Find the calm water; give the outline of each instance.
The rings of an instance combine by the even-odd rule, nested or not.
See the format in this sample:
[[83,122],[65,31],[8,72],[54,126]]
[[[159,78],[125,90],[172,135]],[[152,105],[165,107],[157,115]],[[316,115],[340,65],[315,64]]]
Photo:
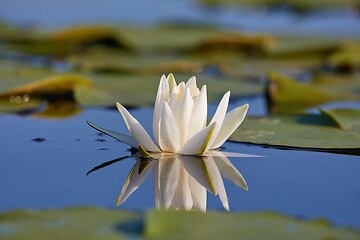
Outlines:
[[[318,35],[337,37],[360,37],[360,31],[355,29],[360,29],[360,19],[357,13],[347,9],[337,9],[311,12],[301,16],[291,13],[286,9],[268,10],[264,8],[257,9],[234,7],[224,7],[217,9],[211,9],[203,8],[197,4],[195,0],[170,1],[166,0],[128,1],[107,0],[101,1],[75,0],[49,1],[41,0],[14,0],[10,1],[0,1],[0,19],[23,26],[36,26],[48,28],[56,28],[70,26],[75,24],[100,23],[104,22],[111,23],[121,23],[143,25],[153,25],[173,21],[206,23],[228,28],[232,28],[252,32],[269,32],[281,34]],[[139,9],[148,9],[144,15],[144,11],[139,15]]]
[[[90,109],[75,117],[63,120],[51,120],[0,114],[0,122],[3,132],[0,142],[2,156],[0,163],[0,212],[18,208],[43,209],[82,205],[91,205],[105,207],[115,207],[115,200],[120,191],[128,173],[134,163],[134,159],[128,159],[111,165],[86,176],[87,171],[104,162],[129,154],[127,146],[106,136],[98,135],[96,131],[88,126],[84,121],[89,120],[102,126],[126,133],[127,131],[118,112],[114,110]],[[338,225],[360,227],[360,160],[358,156],[352,156],[324,153],[273,149],[228,142],[224,145],[226,151],[254,154],[267,156],[263,158],[229,158],[244,176],[250,188],[246,191],[225,180],[231,210],[252,211],[275,211],[306,219],[325,218]],[[151,175],[143,184],[120,208],[142,210],[154,208],[154,200]],[[131,111],[146,127],[150,129],[152,109],[138,109]],[[222,210],[220,199],[209,194],[208,210]],[[252,110],[250,114],[262,114],[263,109],[255,107],[261,103],[261,98],[250,99]],[[34,138],[45,138],[43,142],[33,141]]]

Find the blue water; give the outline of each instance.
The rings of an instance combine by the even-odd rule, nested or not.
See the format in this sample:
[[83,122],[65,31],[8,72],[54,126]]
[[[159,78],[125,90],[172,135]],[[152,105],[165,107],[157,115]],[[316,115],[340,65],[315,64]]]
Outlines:
[[[85,205],[115,208],[115,201],[135,160],[131,159],[121,161],[85,176],[89,170],[102,163],[129,154],[127,146],[106,136],[99,136],[96,131],[86,124],[86,120],[126,134],[127,130],[119,113],[115,110],[89,109],[75,117],[63,120],[53,120],[7,115],[0,115],[0,121],[3,131],[0,141],[1,158],[0,165],[0,212],[18,208],[41,209]],[[337,225],[360,227],[360,160],[358,156],[352,156],[326,153],[286,150],[279,150],[229,142],[224,145],[226,151],[263,155],[265,158],[229,158],[243,175],[250,189],[246,191],[225,180],[231,210],[252,211],[275,211],[306,219],[324,218]],[[154,208],[154,199],[151,175],[143,184],[120,208],[138,210]],[[131,111],[148,130],[150,128],[152,109],[136,109]],[[209,193],[208,210],[222,210],[220,200]],[[252,106],[261,100],[257,99],[250,100]],[[34,138],[45,138],[42,142],[33,141]],[[256,110],[253,114],[259,114]]]
[[[357,13],[348,9],[335,9],[311,12],[302,17],[285,10],[272,11],[265,8],[258,9],[242,7],[223,7],[215,10],[204,8],[198,5],[195,0],[171,1],[165,0],[133,1],[122,1],[110,0],[100,1],[78,0],[49,1],[43,0],[13,0],[11,1],[0,1],[0,19],[22,26],[36,26],[50,29],[82,24],[95,23],[115,23],[145,25],[153,25],[171,21],[207,23],[223,27],[252,32],[268,32],[280,34],[317,35],[337,37],[360,37],[360,19]],[[147,9],[145,14],[143,9]]]

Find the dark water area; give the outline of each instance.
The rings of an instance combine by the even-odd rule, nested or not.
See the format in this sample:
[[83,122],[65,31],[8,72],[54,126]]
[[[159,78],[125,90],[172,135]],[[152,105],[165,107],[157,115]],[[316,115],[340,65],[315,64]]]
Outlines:
[[[116,199],[135,160],[130,158],[116,163],[86,175],[92,168],[105,162],[130,154],[128,146],[107,136],[99,134],[85,123],[87,119],[100,125],[127,134],[127,130],[120,115],[116,110],[98,109],[87,109],[75,117],[62,120],[54,120],[8,115],[0,115],[0,122],[3,132],[0,142],[2,156],[0,163],[0,188],[2,193],[0,199],[0,212],[21,208],[32,209],[43,209],[85,205],[114,208]],[[247,181],[250,190],[246,191],[225,180],[231,211],[274,211],[287,214],[302,219],[314,219],[323,218],[336,225],[360,227],[360,177],[359,173],[360,163],[358,156],[291,150],[280,150],[230,142],[225,142],[223,151],[262,155],[262,158],[229,158]],[[144,210],[154,208],[154,196],[151,175],[144,182],[120,208],[131,210]],[[151,130],[152,108],[132,109],[131,113],[147,128]],[[262,115],[266,113],[261,109],[262,97],[248,100],[251,106],[250,115]],[[208,193],[208,210],[223,211],[220,200]],[[214,112],[215,106],[211,105],[210,112]],[[242,102],[236,101],[229,108]]]

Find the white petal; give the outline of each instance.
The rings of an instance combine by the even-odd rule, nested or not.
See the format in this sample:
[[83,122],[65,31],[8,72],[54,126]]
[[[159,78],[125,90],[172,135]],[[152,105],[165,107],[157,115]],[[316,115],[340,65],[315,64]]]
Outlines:
[[186,87],[184,82],[180,82],[178,86],[177,87],[178,92],[177,96],[177,100],[181,99],[185,93],[185,91]]
[[230,91],[226,92],[228,93],[225,93],[219,104],[215,113],[211,121],[210,120],[210,124],[216,122],[216,126],[214,132],[211,139],[210,138],[209,144],[205,150],[205,152],[209,150],[212,146],[214,141],[215,141],[216,137],[218,134],[220,129],[223,124],[229,101],[230,93]]
[[160,123],[159,134],[160,132],[159,140],[159,144],[162,151],[169,152],[177,152],[180,148],[180,144],[178,128],[172,112],[167,102],[163,102],[163,108],[161,116]]
[[195,97],[199,95],[199,89],[197,88],[196,81],[196,77],[194,76],[190,78],[187,82],[185,86],[190,89],[190,93],[192,97]]
[[133,167],[129,173],[129,174],[123,187],[121,192],[118,197],[116,203],[117,206],[121,204],[139,187],[142,183],[152,168],[153,161],[150,162],[141,173],[142,174],[137,173],[140,165],[140,161],[142,160],[137,160],[136,164]]
[[184,210],[191,210],[193,203],[190,190],[189,183],[189,175],[182,165],[183,164],[180,164],[178,181],[176,191],[173,200],[172,207],[173,207]]
[[221,152],[218,152],[218,156],[217,157],[213,157],[213,159],[217,166],[219,170],[221,175],[231,181],[236,185],[245,189],[245,190],[249,190],[247,184],[245,180],[241,174],[235,167],[228,158],[224,156]]
[[161,76],[159,84],[158,89],[154,106],[153,119],[153,133],[154,135],[155,141],[159,146],[159,122],[161,115],[163,99],[164,86],[164,82],[167,82],[165,75],[163,75]]
[[189,126],[189,138],[190,138],[196,134],[206,126],[207,116],[207,91],[206,86],[205,84],[202,88],[200,93],[196,99],[195,98],[193,109],[191,115]]
[[171,73],[170,73],[167,78],[168,83],[170,92],[171,95],[173,89],[177,86],[174,75]]
[[177,103],[175,107],[175,109],[173,109],[173,115],[176,121],[176,122],[178,129],[180,140],[180,146],[183,146],[186,141],[187,141],[189,132],[189,126],[193,105],[193,100],[188,89],[187,88],[183,96]]
[[98,126],[88,121],[87,122],[88,124],[95,129],[118,140],[134,148],[138,148],[138,143],[130,136],[109,130],[106,129]]
[[148,151],[153,152],[159,152],[160,150],[154,143],[151,138],[143,127],[120,103],[117,103],[117,107],[123,118],[130,133],[133,137],[138,143],[140,145]]
[[205,188],[200,184],[190,175],[189,176],[189,182],[190,190],[193,202],[193,209],[203,211],[201,212],[205,212],[206,211],[207,199],[207,193],[206,188]]
[[203,157],[191,156],[181,156],[180,160],[181,160],[186,170],[189,174],[191,176],[200,184],[207,189],[213,194],[216,195],[217,193],[217,182],[213,182],[216,178],[218,170],[216,165],[213,160],[208,161],[207,158]]
[[176,87],[172,90],[168,103],[171,109],[174,110],[176,106],[177,102],[178,88]]
[[226,114],[224,121],[216,138],[211,148],[213,149],[215,148],[219,148],[231,135],[240,125],[243,121],[246,115],[249,106],[250,105],[246,104],[244,105],[236,108]]
[[160,199],[161,207],[168,208],[170,207],[173,200],[176,188],[178,183],[179,171],[180,161],[175,157],[163,157],[157,161],[159,161],[159,168],[158,168],[160,191]]
[[199,132],[187,141],[179,152],[182,154],[187,155],[200,155],[204,153],[209,143],[209,141],[213,135],[215,127],[216,127],[216,123],[213,123],[208,126]]

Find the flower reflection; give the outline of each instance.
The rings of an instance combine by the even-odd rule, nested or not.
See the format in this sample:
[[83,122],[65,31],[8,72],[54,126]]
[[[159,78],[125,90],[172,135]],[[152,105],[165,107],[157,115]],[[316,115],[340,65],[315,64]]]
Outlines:
[[207,190],[214,195],[218,195],[224,208],[229,211],[229,204],[222,177],[226,178],[235,184],[247,190],[248,188],[245,180],[241,174],[224,154],[220,152],[214,152],[209,156],[189,156],[174,154],[163,154],[157,159],[146,159],[139,157],[130,172],[127,178],[119,196],[116,201],[117,205],[121,204],[139,187],[152,169],[153,182],[156,208],[170,208],[188,210],[195,210],[206,211],[207,199]]

